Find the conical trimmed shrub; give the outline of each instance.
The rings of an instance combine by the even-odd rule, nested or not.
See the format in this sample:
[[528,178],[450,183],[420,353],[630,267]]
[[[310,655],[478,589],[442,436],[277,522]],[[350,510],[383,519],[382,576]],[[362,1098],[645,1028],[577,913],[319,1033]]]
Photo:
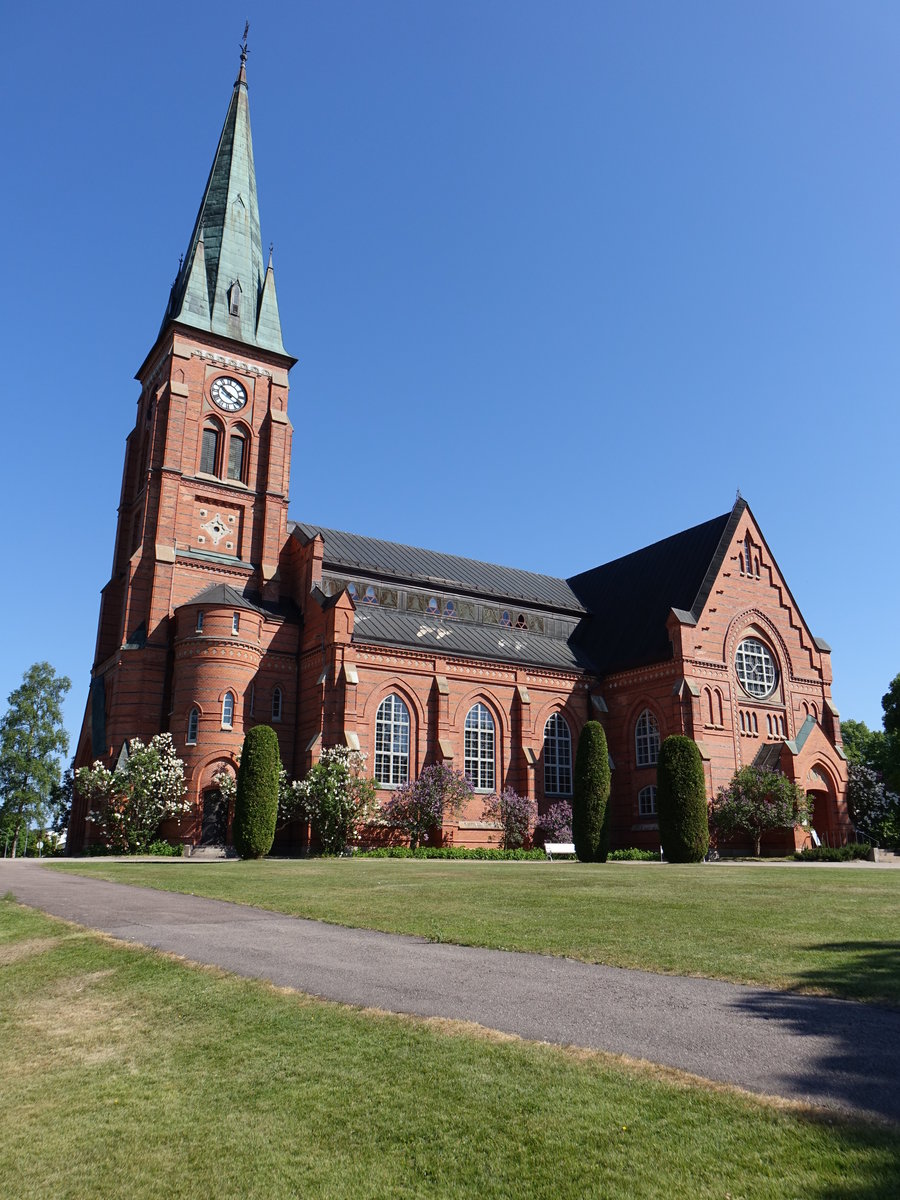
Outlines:
[[275,732],[270,726],[260,725],[252,728],[245,735],[237,778],[233,827],[233,840],[235,848],[242,858],[259,858],[268,854],[273,844],[277,817],[280,762],[279,743]]
[[657,809],[660,839],[666,859],[671,862],[700,862],[705,856],[709,846],[708,809],[704,768],[698,747],[692,739],[681,735],[671,735],[663,741],[660,751],[657,770]]
[[608,804],[611,780],[607,742],[603,727],[597,721],[590,721],[585,724],[580,736],[575,760],[572,814],[573,841],[578,859],[585,862],[605,862],[608,854]]

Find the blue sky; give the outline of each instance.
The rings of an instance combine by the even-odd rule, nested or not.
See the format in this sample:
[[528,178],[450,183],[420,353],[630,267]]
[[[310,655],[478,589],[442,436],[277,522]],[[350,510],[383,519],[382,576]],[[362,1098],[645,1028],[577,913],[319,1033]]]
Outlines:
[[[292,374],[292,517],[566,577],[728,510],[741,488],[813,632],[832,643],[836,703],[842,713],[880,727],[880,697],[900,667],[897,467],[900,360],[900,8],[894,3],[554,3],[525,0],[336,0],[252,6],[248,70],[263,240],[273,242],[285,346],[300,359]],[[231,92],[246,5],[20,5],[4,14],[6,284],[0,296],[5,351],[4,466],[0,479],[3,554],[1,696],[6,697],[31,662],[45,658],[74,680],[66,720],[74,741],[85,704],[101,589],[110,570],[123,452],[138,394],[133,375],[155,338],[179,255],[185,249]]]

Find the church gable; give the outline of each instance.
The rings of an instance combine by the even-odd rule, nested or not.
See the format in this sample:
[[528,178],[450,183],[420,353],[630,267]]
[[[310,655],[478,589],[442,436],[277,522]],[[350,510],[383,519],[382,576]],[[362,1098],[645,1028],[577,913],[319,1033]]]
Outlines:
[[681,628],[679,657],[687,660],[732,662],[739,642],[744,632],[755,628],[760,635],[773,639],[773,649],[783,661],[785,671],[791,678],[821,681],[823,677],[823,658],[828,659],[827,643],[814,637],[804,619],[746,502],[741,499],[734,509],[717,555],[690,610],[674,613]]

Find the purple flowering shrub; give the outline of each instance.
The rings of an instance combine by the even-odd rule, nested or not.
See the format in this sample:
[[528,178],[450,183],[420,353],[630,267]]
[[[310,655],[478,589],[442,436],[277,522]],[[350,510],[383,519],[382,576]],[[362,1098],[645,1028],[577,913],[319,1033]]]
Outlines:
[[411,780],[396,791],[381,806],[381,819],[409,838],[411,848],[415,848],[427,840],[432,830],[440,827],[446,815],[456,816],[473,795],[472,786],[461,772],[439,763],[424,769],[416,780]]
[[558,801],[551,806],[548,811],[539,817],[534,833],[534,844],[544,846],[547,842],[554,843],[569,843],[573,841],[572,828],[572,808],[570,803],[565,801]]
[[537,805],[533,799],[518,795],[514,789],[507,787],[500,792],[487,797],[484,804],[483,815],[484,820],[498,823],[502,826],[501,845],[503,849],[510,850],[522,847],[530,837],[537,815]]
[[727,838],[737,834],[748,834],[753,842],[755,856],[760,856],[761,838],[767,831],[792,827],[809,822],[811,801],[803,790],[778,772],[769,772],[757,766],[747,766],[736,772],[728,786],[720,788],[709,809],[709,823],[717,838]]

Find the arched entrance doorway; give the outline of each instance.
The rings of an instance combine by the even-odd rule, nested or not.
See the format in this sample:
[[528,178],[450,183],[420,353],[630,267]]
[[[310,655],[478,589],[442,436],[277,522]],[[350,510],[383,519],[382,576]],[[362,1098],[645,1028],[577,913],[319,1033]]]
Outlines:
[[202,797],[202,816],[200,846],[221,846],[225,844],[227,824],[227,801],[220,788],[212,785],[203,790]]
[[805,786],[811,802],[810,826],[815,831],[823,845],[834,846],[842,844],[845,839],[844,832],[840,827],[837,818],[835,790],[829,777],[820,766],[809,769]]

